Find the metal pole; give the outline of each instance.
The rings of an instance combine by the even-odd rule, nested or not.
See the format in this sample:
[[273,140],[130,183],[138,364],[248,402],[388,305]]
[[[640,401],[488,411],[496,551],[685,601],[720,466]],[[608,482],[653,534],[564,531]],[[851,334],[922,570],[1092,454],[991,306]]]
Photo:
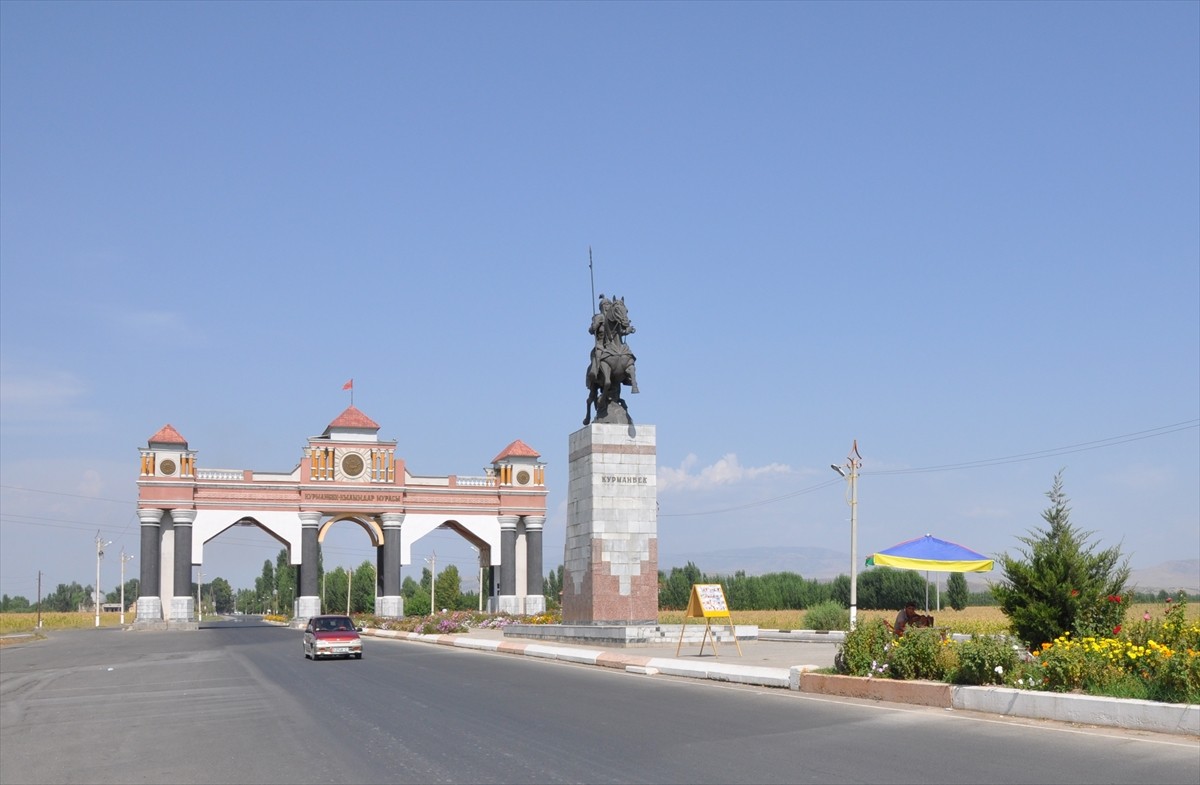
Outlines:
[[856,439],[849,461],[851,472],[850,476],[851,496],[851,560],[850,583],[850,629],[855,631],[857,620],[857,563],[858,559],[857,550],[857,487],[858,467],[862,461],[854,459],[857,454]]
[[850,606],[849,613],[849,625],[851,630],[856,629],[857,619],[857,486],[858,470],[861,466],[861,456],[858,451],[857,440],[854,440],[845,468],[849,470],[849,476],[843,468],[831,463],[831,468],[843,477],[847,477],[849,484],[849,502],[851,510],[850,522],[851,526]]
[[96,538],[97,557],[96,564],[96,578],[94,602],[95,608],[95,627],[99,628],[100,624],[101,603],[102,599],[100,592],[100,563],[103,556],[103,549],[112,542],[103,541],[98,530]]
[[125,596],[125,563],[134,558],[134,554],[126,555],[123,548],[122,549],[120,558],[121,562],[121,595],[120,624],[125,625],[125,619],[126,605]]
[[203,572],[198,570],[197,579],[197,592],[196,615],[196,619],[198,623],[202,621],[201,602],[201,590],[203,579]]

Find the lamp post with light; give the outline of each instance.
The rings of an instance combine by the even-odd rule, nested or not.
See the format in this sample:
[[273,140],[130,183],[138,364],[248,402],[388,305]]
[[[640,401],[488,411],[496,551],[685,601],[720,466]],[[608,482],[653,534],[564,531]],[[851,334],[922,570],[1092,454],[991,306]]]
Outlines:
[[840,475],[848,480],[849,487],[848,502],[850,507],[851,537],[850,598],[849,625],[851,630],[856,629],[857,613],[857,484],[858,471],[863,463],[857,447],[857,440],[855,439],[846,463],[842,466],[831,464],[831,468]]
[[120,624],[125,625],[125,613],[126,609],[125,596],[125,563],[134,558],[133,554],[126,555],[123,547],[120,555],[121,567],[121,595]]
[[104,541],[98,530],[95,542],[96,544],[96,573],[95,596],[95,625],[98,629],[100,625],[100,617],[102,597],[100,590],[100,564],[104,554],[104,548],[113,543],[110,541]]

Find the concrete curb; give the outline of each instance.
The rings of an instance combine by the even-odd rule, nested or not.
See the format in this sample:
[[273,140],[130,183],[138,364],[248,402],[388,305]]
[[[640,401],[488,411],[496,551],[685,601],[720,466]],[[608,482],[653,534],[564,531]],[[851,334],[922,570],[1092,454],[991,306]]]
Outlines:
[[465,635],[437,635],[369,629],[363,635],[525,656],[612,668],[640,675],[667,675],[822,694],[996,714],[1200,737],[1200,705],[1167,704],[1148,701],[1115,699],[1094,696],[1042,692],[996,687],[956,686],[938,682],[902,681],[816,673],[818,666],[796,665],[787,668],[769,667],[642,656],[590,648],[476,638]]

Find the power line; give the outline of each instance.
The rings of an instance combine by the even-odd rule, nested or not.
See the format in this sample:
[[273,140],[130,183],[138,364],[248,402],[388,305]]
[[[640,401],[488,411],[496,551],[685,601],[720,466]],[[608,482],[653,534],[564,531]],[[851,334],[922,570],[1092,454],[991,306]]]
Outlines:
[[1099,449],[1151,438],[1200,427],[1200,418],[1142,431],[1045,450],[1002,457],[957,463],[906,469],[882,470],[862,473],[876,475],[891,475],[936,472],[975,468],[1036,460],[1063,455]]
[[[859,475],[896,475],[952,471],[1030,461],[1087,451],[1153,438],[1200,427],[1200,419],[1194,419],[1137,432],[1055,448],[1003,457],[916,468],[872,471],[862,471]],[[787,494],[723,509],[682,513],[659,513],[659,518],[692,517],[729,513],[766,505],[809,493],[841,482],[837,479],[812,486]]]

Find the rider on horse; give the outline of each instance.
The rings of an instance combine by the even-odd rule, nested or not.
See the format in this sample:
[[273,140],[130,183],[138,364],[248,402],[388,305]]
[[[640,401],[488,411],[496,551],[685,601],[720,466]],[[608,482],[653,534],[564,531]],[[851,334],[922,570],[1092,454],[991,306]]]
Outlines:
[[627,382],[633,394],[638,392],[635,364],[636,358],[624,340],[625,336],[637,331],[629,322],[624,307],[623,300],[611,301],[602,293],[599,297],[599,311],[593,317],[589,332],[595,336],[595,344],[591,353],[591,363],[589,373],[592,378],[599,378],[601,361],[623,355],[628,355]]

